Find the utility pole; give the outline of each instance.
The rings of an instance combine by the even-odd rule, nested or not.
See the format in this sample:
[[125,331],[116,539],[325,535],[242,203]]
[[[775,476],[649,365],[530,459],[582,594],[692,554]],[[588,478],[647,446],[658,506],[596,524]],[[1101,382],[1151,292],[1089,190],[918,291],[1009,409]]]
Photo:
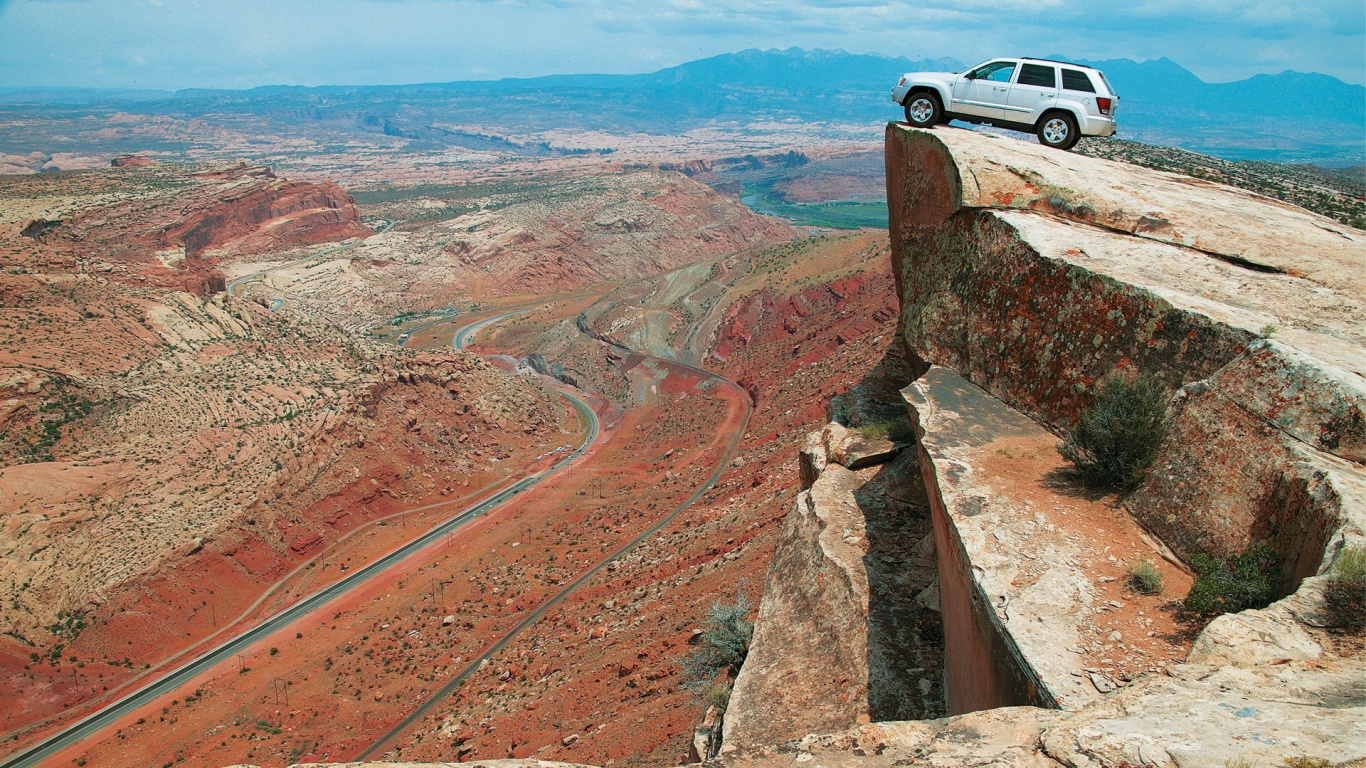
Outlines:
[[291,684],[290,681],[278,677],[270,679],[272,690],[275,696],[275,704],[279,706],[281,695],[283,692],[284,704],[288,708],[288,690]]

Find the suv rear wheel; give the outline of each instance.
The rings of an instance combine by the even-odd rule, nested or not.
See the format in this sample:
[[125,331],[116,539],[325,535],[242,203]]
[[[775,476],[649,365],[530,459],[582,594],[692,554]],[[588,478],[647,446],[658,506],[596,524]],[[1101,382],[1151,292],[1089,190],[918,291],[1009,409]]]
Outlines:
[[933,93],[922,91],[911,95],[905,102],[905,116],[908,123],[916,127],[927,128],[940,122],[943,114],[942,107],[939,100]]
[[1065,150],[1071,149],[1080,138],[1079,131],[1074,117],[1062,112],[1054,112],[1045,115],[1036,126],[1036,133],[1041,144],[1058,149]]

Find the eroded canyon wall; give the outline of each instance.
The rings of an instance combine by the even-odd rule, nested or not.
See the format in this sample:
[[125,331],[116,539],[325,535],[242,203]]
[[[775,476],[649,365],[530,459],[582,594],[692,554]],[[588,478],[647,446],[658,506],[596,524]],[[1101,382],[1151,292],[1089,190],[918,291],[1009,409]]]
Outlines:
[[[1319,670],[1342,682],[1359,673],[1360,663],[1323,633],[1322,576],[1345,547],[1366,541],[1366,475],[1362,469],[1366,316],[1361,310],[1366,237],[1358,231],[1257,195],[1195,179],[1054,151],[1009,138],[953,129],[921,131],[890,125],[886,152],[893,260],[901,309],[898,329],[914,375],[902,392],[916,430],[915,452],[934,529],[938,574],[935,595],[943,619],[944,699],[950,714],[1024,704],[1077,712],[1076,728],[1054,724],[1018,743],[1063,764],[1213,764],[1229,755],[1277,756],[1309,744],[1334,760],[1358,756],[1342,724],[1322,730],[1308,720],[1337,721],[1337,713],[1316,709],[1303,724],[1249,747],[1247,723],[1219,718],[1194,739],[1164,737],[1161,704],[1220,667],[1257,682],[1242,699],[1268,707],[1287,692],[1272,682],[1276,669]],[[1146,481],[1129,494],[1086,494],[1070,484],[1057,447],[1107,376],[1153,375],[1169,389],[1168,433]],[[771,675],[772,664],[742,669],[729,712],[723,759],[749,765],[768,755],[759,736],[797,738],[803,717],[785,709],[780,727],[765,734],[746,724],[805,686],[829,673],[836,646],[773,642],[777,602],[820,597],[814,569],[775,557],[754,640],[760,661],[786,651],[785,674]],[[1182,559],[1197,553],[1228,557],[1265,543],[1277,552],[1282,599],[1266,609],[1222,616],[1191,641],[1177,627],[1172,609],[1192,583]],[[803,482],[818,515],[817,493],[835,476],[817,439],[802,450]],[[1169,594],[1154,600],[1125,589],[1126,566],[1144,560],[1157,563]],[[813,710],[810,731],[829,726],[828,705],[838,699],[847,724],[866,711],[856,692],[845,691]],[[830,538],[820,527],[788,525],[778,552]],[[877,726],[858,727],[854,755]],[[1130,702],[1126,721],[1116,715],[1116,698]],[[867,617],[843,622],[866,633]],[[828,741],[807,737],[797,753]],[[817,598],[812,614],[829,613]]]
[[[1281,554],[1284,593],[1326,567],[1346,540],[1359,540],[1363,532],[1362,418],[1366,405],[1362,275],[1366,241],[1360,232],[1256,195],[1192,179],[1058,152],[1002,137],[957,130],[917,131],[888,127],[887,160],[893,255],[902,307],[901,334],[912,352],[927,362],[950,367],[970,383],[1059,433],[1073,426],[1101,380],[1116,371],[1156,376],[1174,391],[1168,436],[1147,481],[1123,503],[1135,519],[1183,557],[1202,551],[1226,558],[1257,542],[1269,544]],[[950,659],[950,701],[955,671]]]

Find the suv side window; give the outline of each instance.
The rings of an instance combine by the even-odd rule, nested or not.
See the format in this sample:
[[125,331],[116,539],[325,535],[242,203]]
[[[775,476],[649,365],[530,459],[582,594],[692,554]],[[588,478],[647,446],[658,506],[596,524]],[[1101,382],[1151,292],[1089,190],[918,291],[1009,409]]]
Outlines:
[[1073,70],[1064,68],[1062,72],[1064,88],[1070,90],[1095,93],[1096,91],[1089,77],[1085,72],[1078,70]]
[[1022,65],[1016,84],[1021,85],[1028,85],[1057,88],[1057,80],[1056,71],[1054,67],[1027,63]]
[[1015,62],[995,62],[979,68],[972,73],[972,79],[987,80],[995,82],[1008,83],[1014,71]]

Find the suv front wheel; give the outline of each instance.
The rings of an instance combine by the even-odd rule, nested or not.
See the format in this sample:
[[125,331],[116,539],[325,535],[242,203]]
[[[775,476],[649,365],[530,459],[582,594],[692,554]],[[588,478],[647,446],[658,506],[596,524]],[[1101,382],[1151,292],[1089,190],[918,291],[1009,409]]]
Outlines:
[[1070,149],[1076,144],[1080,137],[1079,131],[1075,119],[1070,115],[1060,112],[1054,112],[1045,115],[1036,126],[1036,133],[1040,143],[1053,148],[1064,150]]
[[939,99],[932,93],[922,91],[911,95],[905,103],[905,115],[907,122],[913,126],[923,128],[931,127],[941,121],[943,113]]

